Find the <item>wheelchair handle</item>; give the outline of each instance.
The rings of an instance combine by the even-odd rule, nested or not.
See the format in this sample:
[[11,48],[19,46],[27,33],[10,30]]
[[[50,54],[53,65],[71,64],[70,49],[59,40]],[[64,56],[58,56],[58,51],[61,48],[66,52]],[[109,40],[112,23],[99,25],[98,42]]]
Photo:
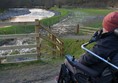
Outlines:
[[81,48],[88,52],[94,56],[98,58],[104,62],[108,64],[118,70],[118,67],[115,65],[109,62],[103,58],[93,52],[86,48],[85,47],[91,43],[89,42],[86,43],[81,45]]

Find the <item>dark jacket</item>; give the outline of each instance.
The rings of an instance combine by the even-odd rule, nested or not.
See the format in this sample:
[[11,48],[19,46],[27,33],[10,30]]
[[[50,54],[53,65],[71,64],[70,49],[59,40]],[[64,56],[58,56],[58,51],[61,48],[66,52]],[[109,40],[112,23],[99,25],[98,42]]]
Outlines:
[[[112,63],[117,66],[118,66],[118,36],[117,36],[113,33],[104,33],[106,34],[102,34],[100,38],[95,45],[92,50],[92,51],[103,58],[107,60],[108,59],[112,60],[111,61],[111,63]],[[100,73],[107,67],[108,67],[108,64],[105,63],[92,55],[88,53],[86,53],[80,57],[79,62],[81,62],[81,63],[86,65],[87,66],[88,66],[97,71]]]

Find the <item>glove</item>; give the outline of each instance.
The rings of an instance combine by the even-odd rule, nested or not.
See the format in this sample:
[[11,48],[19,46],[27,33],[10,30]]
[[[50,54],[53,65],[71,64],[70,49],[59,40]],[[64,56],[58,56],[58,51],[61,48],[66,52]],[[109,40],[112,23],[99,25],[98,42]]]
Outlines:
[[89,43],[95,42],[99,40],[101,36],[103,31],[101,30],[97,30],[99,31],[96,31],[90,40]]

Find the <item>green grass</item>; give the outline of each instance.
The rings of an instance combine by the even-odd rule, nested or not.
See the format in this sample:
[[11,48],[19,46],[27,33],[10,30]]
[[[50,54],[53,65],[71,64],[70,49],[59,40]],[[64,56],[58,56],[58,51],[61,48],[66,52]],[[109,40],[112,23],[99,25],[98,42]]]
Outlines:
[[[64,55],[69,54],[78,58],[79,58],[81,54],[85,53],[85,52],[81,47],[81,45],[89,41],[90,40],[83,40],[69,39],[64,39],[64,50],[65,48],[64,53],[66,54]],[[92,44],[86,47],[89,49],[91,49],[95,43]]]
[[[113,11],[113,10],[105,9],[95,9],[97,8],[93,9],[95,8],[91,9],[92,8],[88,9],[83,9],[79,8],[78,10],[81,12],[88,14],[90,16],[103,16],[103,17],[109,13]],[[96,20],[91,22],[87,24],[88,27],[101,28],[102,26],[102,18],[100,21],[99,17],[97,18],[96,19]],[[115,11],[116,10],[114,10],[114,11]]]
[[65,51],[64,49],[65,54],[68,54],[78,57],[83,53],[85,52],[85,51],[81,49],[81,45],[86,42],[88,42],[86,40],[82,40],[68,39],[64,39],[64,47]]
[[102,28],[102,21],[98,21],[94,22],[90,23],[92,24],[88,24],[89,27],[98,28]]
[[34,32],[35,28],[34,27],[36,26],[32,26],[31,25],[27,26],[12,26],[1,28],[0,29],[0,34],[18,34],[29,33]]
[[86,13],[90,15],[104,15],[108,14],[108,13],[113,11],[114,10],[104,9],[92,8],[94,9],[88,8],[78,8],[79,11],[82,12]]

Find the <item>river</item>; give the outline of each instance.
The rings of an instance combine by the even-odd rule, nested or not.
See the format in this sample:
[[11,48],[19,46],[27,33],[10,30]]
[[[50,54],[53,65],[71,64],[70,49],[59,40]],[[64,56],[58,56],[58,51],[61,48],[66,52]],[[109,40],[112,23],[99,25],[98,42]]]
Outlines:
[[8,9],[10,10],[3,12],[5,13],[0,14],[0,20],[3,20],[11,22],[28,22],[35,21],[35,19],[37,19],[41,20],[42,19],[51,17],[55,15],[55,13],[50,11],[48,11],[44,9],[38,9],[34,8],[30,9],[24,8],[11,8],[13,9]]

